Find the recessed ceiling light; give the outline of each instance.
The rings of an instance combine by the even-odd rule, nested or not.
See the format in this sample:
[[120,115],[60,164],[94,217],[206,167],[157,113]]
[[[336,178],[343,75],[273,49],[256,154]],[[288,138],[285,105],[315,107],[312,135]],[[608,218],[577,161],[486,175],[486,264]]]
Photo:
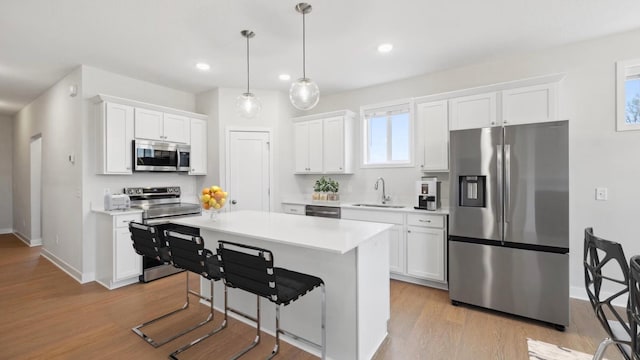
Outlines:
[[196,64],[196,68],[203,71],[207,71],[210,70],[210,65],[206,63],[204,63],[200,62]]
[[279,77],[280,80],[283,81],[289,81],[290,79],[291,78],[289,74],[280,74]]
[[389,43],[383,43],[385,44],[380,44],[377,49],[379,53],[386,53],[390,52],[393,48],[393,45]]

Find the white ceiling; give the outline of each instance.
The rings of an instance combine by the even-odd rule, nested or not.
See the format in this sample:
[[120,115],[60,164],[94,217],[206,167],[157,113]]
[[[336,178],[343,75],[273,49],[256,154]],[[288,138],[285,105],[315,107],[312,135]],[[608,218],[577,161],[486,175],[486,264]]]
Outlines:
[[[132,77],[195,93],[218,87],[244,87],[246,82],[245,41],[240,34],[241,29],[252,29],[257,35],[251,41],[251,88],[288,90],[289,83],[278,80],[279,73],[290,73],[293,79],[301,76],[301,16],[293,8],[298,1],[283,0],[0,0],[0,113],[13,114],[77,66],[84,64]],[[482,61],[505,55],[530,51],[640,28],[640,1],[634,0],[448,0],[308,0],[314,9],[307,17],[307,75],[318,83],[323,94],[353,89]],[[378,54],[375,47],[382,42],[392,42],[395,48],[389,55]],[[209,72],[198,71],[193,67],[198,60],[212,64]]]

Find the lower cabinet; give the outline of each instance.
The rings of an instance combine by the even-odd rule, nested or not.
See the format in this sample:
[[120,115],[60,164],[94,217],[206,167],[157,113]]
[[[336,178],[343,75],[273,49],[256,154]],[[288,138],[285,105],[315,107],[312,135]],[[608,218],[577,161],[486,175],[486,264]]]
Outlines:
[[141,213],[98,212],[96,216],[97,241],[96,252],[96,280],[108,289],[112,289],[138,282],[138,277],[142,271],[142,260],[141,256],[137,254],[133,248],[128,226],[131,221],[141,222]]
[[433,229],[424,227],[408,226],[407,233],[406,250],[407,258],[407,275],[428,280],[443,282],[445,281],[444,253],[444,230],[438,229]]
[[446,242],[447,214],[369,210],[359,210],[342,207],[342,218],[347,219],[395,224],[390,231],[389,253],[390,257],[390,272],[392,278],[440,288],[446,288],[447,284],[446,268],[447,264]]

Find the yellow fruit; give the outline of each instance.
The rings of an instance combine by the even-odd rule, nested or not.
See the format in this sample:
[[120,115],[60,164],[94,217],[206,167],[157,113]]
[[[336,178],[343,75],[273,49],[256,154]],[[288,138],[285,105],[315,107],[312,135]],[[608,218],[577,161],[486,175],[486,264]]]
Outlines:
[[225,198],[221,198],[223,199],[220,199],[218,203],[222,206],[223,205],[226,203],[226,199]]
[[223,192],[224,198],[227,198],[228,194],[227,192]]
[[213,206],[217,204],[217,201],[213,198],[211,198],[209,202],[209,205],[212,206]]
[[221,207],[221,205],[219,204],[215,204],[214,207],[216,209],[220,209]]
[[212,197],[208,194],[206,194],[202,196],[202,201],[205,202],[209,202],[209,201],[211,198]]
[[222,189],[218,186],[215,186],[215,185],[211,187],[211,191],[214,192],[220,191]]
[[203,195],[208,194],[210,193],[210,189],[208,188],[204,188],[202,191],[202,193]]

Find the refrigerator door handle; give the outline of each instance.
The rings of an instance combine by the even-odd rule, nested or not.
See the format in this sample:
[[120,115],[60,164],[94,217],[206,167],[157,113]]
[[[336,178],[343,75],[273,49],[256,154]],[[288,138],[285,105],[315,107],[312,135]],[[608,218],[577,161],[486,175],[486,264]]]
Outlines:
[[510,210],[511,176],[511,157],[510,144],[504,144],[504,170],[505,174],[504,176],[505,180],[504,201],[503,210],[504,208],[504,219],[505,223],[510,222],[510,215],[509,217]]
[[503,145],[496,145],[496,151],[497,155],[496,159],[497,173],[497,188],[496,190],[498,198],[498,201],[497,221],[499,225],[499,236],[502,241],[503,239],[503,226],[502,228],[503,216],[502,206],[503,202]]

